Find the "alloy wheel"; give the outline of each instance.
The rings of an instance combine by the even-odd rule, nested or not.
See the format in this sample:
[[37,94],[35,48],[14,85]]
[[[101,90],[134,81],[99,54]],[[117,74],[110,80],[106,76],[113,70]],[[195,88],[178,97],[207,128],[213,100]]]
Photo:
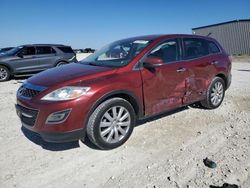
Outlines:
[[113,107],[107,110],[102,117],[100,123],[99,129],[100,135],[103,140],[108,143],[116,143],[120,141],[127,135],[129,128],[131,124],[131,116],[129,112],[125,107],[121,106],[113,106]]
[[224,93],[224,88],[222,83],[220,82],[216,82],[214,85],[214,86],[211,91],[211,95],[210,99],[212,104],[215,106],[216,106],[222,101]]
[[8,75],[7,71],[3,68],[0,68],[0,80],[5,80],[6,79]]

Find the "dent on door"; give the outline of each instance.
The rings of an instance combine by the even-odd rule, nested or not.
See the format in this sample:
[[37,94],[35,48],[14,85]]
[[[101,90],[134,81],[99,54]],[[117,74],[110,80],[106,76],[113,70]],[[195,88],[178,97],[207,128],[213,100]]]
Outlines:
[[210,82],[210,75],[209,77],[211,71],[207,68],[205,64],[199,63],[201,64],[193,64],[192,66],[191,62],[188,69],[187,68],[188,76],[185,80],[185,86],[186,90],[185,94],[183,98],[183,104],[189,104],[193,102],[199,101],[203,99],[205,97],[207,88]]
[[159,68],[156,68],[154,72],[145,69],[142,71],[143,83],[144,94],[145,110],[145,116],[156,114],[178,107],[182,106],[182,102],[185,92],[186,82],[185,78],[187,77],[186,72],[178,73],[177,70],[181,64],[171,64],[169,65],[165,65]]

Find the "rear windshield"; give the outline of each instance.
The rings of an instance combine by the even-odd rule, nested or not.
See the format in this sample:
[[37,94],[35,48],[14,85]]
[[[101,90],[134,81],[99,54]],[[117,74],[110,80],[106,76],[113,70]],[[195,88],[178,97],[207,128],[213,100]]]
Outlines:
[[71,47],[66,47],[68,46],[64,47],[56,47],[59,49],[63,52],[66,53],[74,53],[74,52]]

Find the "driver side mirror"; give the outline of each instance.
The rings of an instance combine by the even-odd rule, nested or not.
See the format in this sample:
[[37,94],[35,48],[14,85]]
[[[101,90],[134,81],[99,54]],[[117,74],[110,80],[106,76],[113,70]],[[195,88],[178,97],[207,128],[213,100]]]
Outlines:
[[143,63],[143,67],[147,68],[148,69],[155,69],[155,68],[163,65],[164,64],[163,59],[160,58],[155,56],[148,56],[144,62]]
[[18,53],[17,56],[18,57],[23,58],[23,54],[22,53]]

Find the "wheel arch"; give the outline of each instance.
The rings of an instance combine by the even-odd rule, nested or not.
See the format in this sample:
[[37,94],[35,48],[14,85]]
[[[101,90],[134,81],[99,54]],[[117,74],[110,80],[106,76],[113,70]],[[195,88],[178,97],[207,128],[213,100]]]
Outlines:
[[61,59],[57,61],[56,62],[54,66],[56,66],[60,63],[64,63],[68,64],[69,62],[67,60]]
[[0,63],[0,66],[2,66],[6,67],[9,71],[11,75],[13,74],[13,70],[10,66],[6,64]]
[[111,98],[118,97],[122,98],[128,101],[132,106],[135,111],[136,117],[139,118],[143,117],[143,109],[139,102],[139,101],[136,96],[132,93],[128,91],[124,90],[116,90],[111,92],[110,92],[104,95],[97,100],[92,106],[89,112],[88,112],[86,120],[84,124],[84,129],[86,130],[87,125],[89,118],[96,108],[103,102]]
[[142,108],[143,109],[138,100],[136,96],[132,93],[126,90],[117,90],[110,92],[106,94],[99,98],[96,102],[92,107],[90,111],[90,113],[92,113],[96,107],[100,105],[103,102],[111,98],[118,97],[122,98],[126,100],[131,104],[135,111],[135,113],[137,116],[138,117],[142,117],[140,116],[144,113],[143,112]]

